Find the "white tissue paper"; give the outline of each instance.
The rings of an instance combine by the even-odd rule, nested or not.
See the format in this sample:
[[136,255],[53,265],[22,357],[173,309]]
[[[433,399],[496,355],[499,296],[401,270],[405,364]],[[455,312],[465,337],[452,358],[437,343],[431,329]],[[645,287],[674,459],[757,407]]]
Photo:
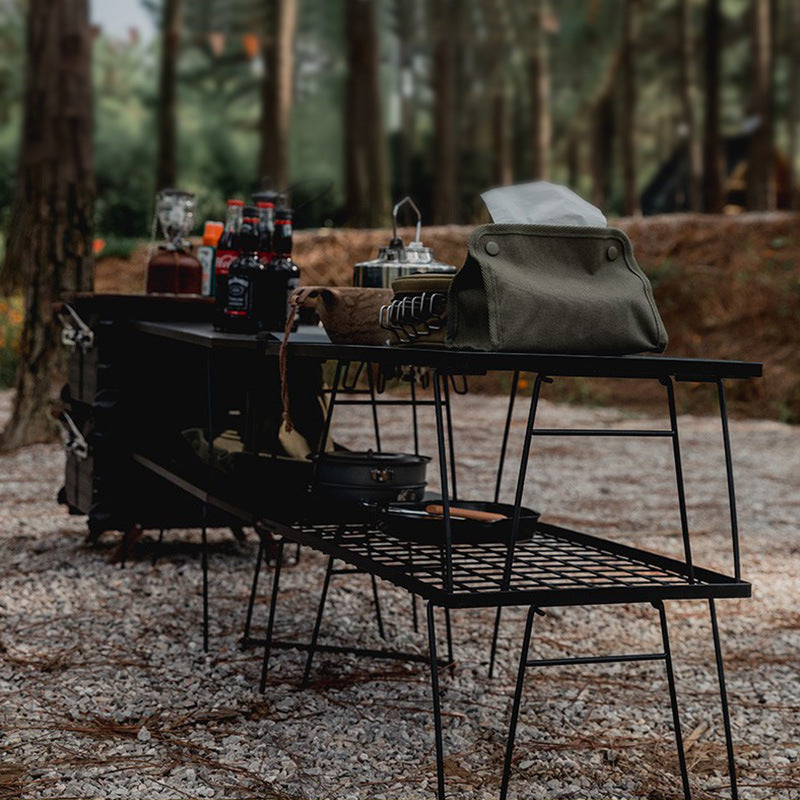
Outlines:
[[566,187],[545,181],[535,182],[491,189],[481,194],[494,223],[523,223],[527,224],[602,227],[607,227],[607,220],[601,211]]

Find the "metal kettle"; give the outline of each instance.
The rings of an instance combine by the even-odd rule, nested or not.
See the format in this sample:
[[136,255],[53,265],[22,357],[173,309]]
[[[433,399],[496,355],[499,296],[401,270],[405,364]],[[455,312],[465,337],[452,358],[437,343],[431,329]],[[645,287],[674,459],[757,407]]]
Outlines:
[[[389,245],[379,249],[378,257],[372,260],[358,263],[354,266],[353,279],[353,286],[369,288],[391,288],[392,281],[399,277],[416,273],[428,273],[455,274],[457,267],[437,261],[434,257],[432,248],[424,246],[420,240],[421,230],[421,212],[410,197],[405,197],[394,206],[392,213],[393,235]],[[406,247],[397,233],[397,220],[398,212],[406,203],[415,211],[417,218],[415,239]]]

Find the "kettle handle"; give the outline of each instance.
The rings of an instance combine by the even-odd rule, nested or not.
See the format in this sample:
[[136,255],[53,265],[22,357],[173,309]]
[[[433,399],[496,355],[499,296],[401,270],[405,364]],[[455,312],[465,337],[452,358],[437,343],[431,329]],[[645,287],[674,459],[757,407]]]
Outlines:
[[416,213],[417,217],[416,227],[415,242],[419,243],[421,240],[421,212],[410,196],[406,196],[395,205],[392,210],[393,232],[393,239],[397,240],[397,215],[402,206],[407,204],[411,206]]

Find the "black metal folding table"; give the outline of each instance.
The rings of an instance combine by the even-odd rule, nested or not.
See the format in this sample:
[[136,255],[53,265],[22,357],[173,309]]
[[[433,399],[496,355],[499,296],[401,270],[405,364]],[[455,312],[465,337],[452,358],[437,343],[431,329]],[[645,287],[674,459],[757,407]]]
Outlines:
[[[288,351],[290,358],[336,362],[327,420],[321,441],[325,441],[346,365],[356,363],[429,368],[431,376],[443,513],[441,542],[434,544],[410,543],[384,522],[263,519],[264,528],[287,540],[312,548],[368,574],[382,578],[427,600],[427,620],[439,798],[446,793],[434,608],[496,608],[492,655],[493,662],[501,610],[505,606],[529,607],[519,664],[500,794],[505,798],[526,668],[562,664],[662,660],[665,664],[684,797],[691,795],[681,733],[664,601],[699,598],[708,600],[715,650],[732,797],[738,796],[722,656],[714,599],[750,596],[750,586],[741,575],[735,494],[724,380],[760,377],[760,363],[646,356],[595,356],[513,353],[457,352],[447,349],[374,347],[333,345],[316,331],[293,335]],[[684,559],[674,559],[557,526],[538,523],[529,536],[520,537],[520,511],[533,436],[595,436],[668,438],[672,444]],[[451,432],[445,420],[450,410],[444,401],[446,381],[452,375],[482,374],[494,370],[511,371],[513,379],[494,492],[496,501],[505,464],[516,390],[521,372],[535,375],[517,477],[511,532],[505,542],[454,544],[450,511],[455,480]],[[692,555],[675,399],[675,382],[706,382],[716,387],[721,423],[730,516],[732,576],[695,566]],[[528,660],[534,615],[551,606],[651,603],[658,612],[664,651],[653,653],[592,655],[566,659]],[[656,381],[664,387],[670,426],[656,429],[557,429],[536,427],[536,413],[543,386],[557,376],[619,378]],[[218,333],[202,323],[137,322],[134,326],[140,333],[203,348],[208,354],[209,409],[214,385],[213,357],[227,349],[245,347],[258,359],[278,356],[277,337],[247,338]],[[280,579],[280,556],[276,562],[263,663],[262,684],[268,667]],[[175,475],[173,482],[212,505],[231,512],[231,501]],[[305,665],[307,677],[317,645],[321,604]],[[169,479],[169,472],[141,455],[139,460]],[[208,441],[214,438],[210,411]],[[253,516],[252,509],[242,508],[242,514]]]

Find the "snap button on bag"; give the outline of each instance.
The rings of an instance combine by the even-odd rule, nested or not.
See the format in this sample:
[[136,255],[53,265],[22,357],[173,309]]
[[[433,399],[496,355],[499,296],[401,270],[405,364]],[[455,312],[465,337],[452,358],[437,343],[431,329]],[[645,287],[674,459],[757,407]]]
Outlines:
[[498,254],[500,250],[499,244],[494,241],[488,241],[485,246],[485,250],[490,256],[494,256]]

